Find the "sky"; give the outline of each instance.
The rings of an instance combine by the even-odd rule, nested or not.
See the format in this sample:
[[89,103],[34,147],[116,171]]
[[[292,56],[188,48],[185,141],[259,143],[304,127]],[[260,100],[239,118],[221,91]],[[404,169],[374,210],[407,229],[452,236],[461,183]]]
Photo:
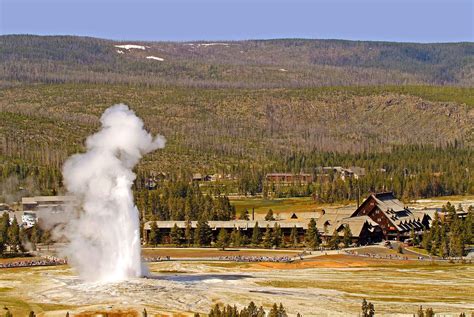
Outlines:
[[200,40],[235,40],[281,38],[300,38],[368,40],[407,42],[445,42],[474,41],[474,0],[278,0],[115,0],[0,0],[0,34],[79,35],[119,40],[152,40],[177,41]]

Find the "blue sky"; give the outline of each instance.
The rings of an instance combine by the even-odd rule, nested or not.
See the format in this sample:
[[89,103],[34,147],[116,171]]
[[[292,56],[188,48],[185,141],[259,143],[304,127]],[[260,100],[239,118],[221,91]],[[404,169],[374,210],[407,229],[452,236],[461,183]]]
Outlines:
[[281,38],[321,38],[363,40],[375,40],[409,42],[443,42],[474,41],[474,0],[316,0],[312,1],[292,0],[240,0],[117,0],[0,0],[0,34],[15,34],[22,33],[48,35],[63,34],[82,35],[121,40],[227,40]]

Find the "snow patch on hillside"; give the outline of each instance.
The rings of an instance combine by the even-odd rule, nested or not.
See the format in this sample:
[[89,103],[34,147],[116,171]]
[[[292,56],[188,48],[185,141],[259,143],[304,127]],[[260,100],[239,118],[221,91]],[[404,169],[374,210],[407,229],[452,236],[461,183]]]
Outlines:
[[147,56],[146,59],[150,59],[160,61],[164,61],[164,59],[159,57],[153,56]]
[[228,47],[230,45],[229,43],[215,42],[213,43],[188,43],[184,44],[187,45],[197,47],[201,47],[218,46],[224,46]]
[[115,47],[125,49],[125,50],[136,49],[144,50],[146,49],[145,46],[136,45],[130,44],[126,44],[124,45],[115,45]]

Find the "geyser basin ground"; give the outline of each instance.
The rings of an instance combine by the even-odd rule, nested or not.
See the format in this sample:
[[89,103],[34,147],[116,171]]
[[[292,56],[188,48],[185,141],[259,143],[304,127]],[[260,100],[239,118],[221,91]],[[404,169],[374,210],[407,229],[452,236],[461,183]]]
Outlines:
[[319,258],[315,261],[283,265],[268,263],[196,262],[165,262],[150,264],[150,270],[156,277],[147,279],[139,278],[114,284],[82,283],[68,266],[13,269],[0,269],[0,303],[7,305],[18,316],[22,316],[30,310],[45,312],[45,316],[64,316],[66,312],[102,311],[133,308],[140,312],[145,307],[149,313],[207,312],[211,306],[217,302],[245,305],[252,300],[259,305],[268,305],[274,302],[282,302],[291,314],[299,312],[306,316],[323,316],[331,312],[331,316],[357,315],[362,298],[366,298],[375,304],[377,315],[387,315],[405,314],[412,317],[418,306],[433,307],[436,312],[451,313],[458,316],[461,311],[469,312],[474,310],[474,265],[465,265],[394,262],[377,262],[349,256],[329,256]]

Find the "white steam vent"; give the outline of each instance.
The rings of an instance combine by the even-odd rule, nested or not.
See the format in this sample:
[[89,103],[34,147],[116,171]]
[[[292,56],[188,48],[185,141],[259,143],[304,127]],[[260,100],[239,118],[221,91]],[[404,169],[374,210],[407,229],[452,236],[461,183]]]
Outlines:
[[64,181],[68,191],[79,199],[81,209],[78,217],[68,223],[65,234],[70,242],[64,253],[68,258],[70,263],[78,272],[81,278],[87,281],[108,282],[118,281],[146,274],[146,269],[141,262],[139,215],[133,199],[132,186],[136,176],[132,170],[144,154],[165,147],[165,138],[159,135],[154,138],[144,128],[143,121],[123,103],[107,108],[100,119],[102,126],[100,131],[88,137],[86,143],[87,151],[70,157],[65,163],[63,170]]

